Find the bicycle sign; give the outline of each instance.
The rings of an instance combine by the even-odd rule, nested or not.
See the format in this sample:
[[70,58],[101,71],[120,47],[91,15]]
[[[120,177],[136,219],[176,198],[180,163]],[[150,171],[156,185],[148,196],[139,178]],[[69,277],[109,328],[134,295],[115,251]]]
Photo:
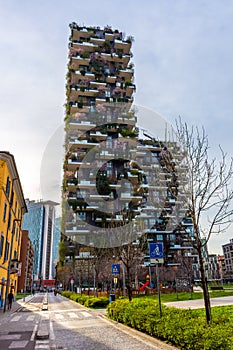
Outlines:
[[163,247],[163,243],[159,242],[160,243],[151,243],[149,244],[150,258],[150,262],[153,263],[163,263],[164,261]]

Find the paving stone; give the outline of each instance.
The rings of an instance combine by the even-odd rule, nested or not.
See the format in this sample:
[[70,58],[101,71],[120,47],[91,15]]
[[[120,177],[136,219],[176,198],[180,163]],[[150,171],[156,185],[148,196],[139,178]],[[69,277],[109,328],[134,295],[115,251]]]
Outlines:
[[23,341],[15,341],[11,342],[11,343],[8,348],[9,349],[18,349],[25,348],[29,342],[30,341],[26,341],[22,340]]

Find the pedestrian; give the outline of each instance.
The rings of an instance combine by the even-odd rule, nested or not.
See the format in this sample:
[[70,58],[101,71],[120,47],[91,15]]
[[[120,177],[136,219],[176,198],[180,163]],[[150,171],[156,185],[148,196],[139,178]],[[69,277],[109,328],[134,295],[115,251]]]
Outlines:
[[14,296],[11,290],[10,293],[8,295],[8,310],[11,310],[12,306],[12,301],[13,303]]

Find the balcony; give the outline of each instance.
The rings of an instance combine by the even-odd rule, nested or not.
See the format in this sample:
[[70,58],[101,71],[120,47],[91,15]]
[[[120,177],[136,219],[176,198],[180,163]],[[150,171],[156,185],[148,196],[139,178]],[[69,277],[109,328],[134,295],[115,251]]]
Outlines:
[[80,79],[84,79],[85,77],[89,79],[94,79],[95,77],[95,75],[93,73],[89,72],[81,71],[77,70],[74,72],[75,78]]
[[106,98],[105,97],[103,98],[96,98],[95,102],[97,103],[95,104],[101,104],[106,103]]
[[109,83],[115,83],[117,77],[115,76],[107,76],[106,78],[106,82]]
[[90,85],[92,88],[97,88],[101,86],[106,87],[107,84],[104,82],[92,81],[91,80]]
[[121,200],[130,200],[139,201],[143,198],[141,196],[137,196],[132,194],[128,192],[129,193],[121,193]]
[[91,37],[90,39],[90,43],[92,43],[98,46],[101,45],[102,46],[105,41],[105,40],[106,39],[102,38]]
[[131,85],[130,85],[126,87],[126,95],[127,97],[131,97],[135,89],[135,86]]
[[135,125],[137,121],[137,117],[135,116],[130,117],[124,116],[123,115],[117,118],[117,122],[120,123],[129,125],[133,126]]
[[114,47],[117,49],[119,49],[123,50],[123,53],[129,53],[129,52],[131,48],[131,43],[120,40],[115,39],[114,43]]
[[83,229],[82,227],[76,227],[74,226],[72,230],[65,230],[65,232],[67,235],[78,234],[86,234],[90,233],[90,230],[86,229],[84,225]]
[[[74,191],[74,190],[76,191],[77,181],[77,179],[75,178],[73,179],[68,179],[66,182],[66,184],[68,191]],[[76,195],[76,194],[75,192],[75,197]]]
[[90,198],[93,199],[99,200],[100,199],[109,199],[110,197],[110,195],[106,195],[94,194],[90,194]]
[[79,56],[72,56],[70,64],[70,69],[80,70],[79,69],[79,67],[80,65],[85,66],[89,66],[90,59],[88,58],[83,58]]
[[81,49],[85,51],[91,52],[98,51],[98,45],[94,44],[90,42],[73,42],[72,45],[73,48],[77,49]]
[[74,130],[74,131],[77,130],[82,130],[84,131],[89,130],[95,127],[96,125],[91,123],[90,121],[83,121],[77,122],[73,121],[69,123],[69,127],[71,131]]
[[105,33],[105,38],[106,40],[113,41],[114,39],[114,34],[112,33]]
[[75,171],[78,167],[82,165],[82,161],[80,160],[81,161],[76,160],[68,159],[67,169],[70,171]]
[[131,80],[134,72],[132,69],[128,69],[124,70],[119,70],[119,75],[120,77],[124,77],[126,81],[127,80]]
[[161,152],[162,148],[161,147],[154,144],[155,143],[151,144],[146,144],[140,143],[137,148],[139,149],[137,150],[148,150],[148,149],[152,150],[152,149],[156,151]]
[[107,151],[103,151],[103,149],[100,153],[100,157],[104,159],[114,159],[115,155],[115,153],[111,153]]
[[97,95],[98,94],[98,90],[96,89],[89,89],[75,88],[71,88],[70,95],[70,97],[69,97],[71,101],[74,100],[79,100],[77,99],[81,96],[85,96],[92,97]]
[[83,103],[81,103],[71,102],[70,109],[70,114],[74,114],[78,112],[88,113],[90,108],[90,105],[83,105]]
[[78,187],[81,188],[91,188],[89,187],[95,188],[96,186],[96,184],[92,183],[88,180],[82,180],[78,183]]
[[80,29],[82,30],[73,29],[72,32],[72,36],[71,40],[74,41],[74,40],[79,41],[80,41],[81,38],[87,38],[87,39],[91,37],[91,34],[92,36],[94,32],[90,31],[87,31],[87,29]]
[[74,151],[80,148],[88,149],[87,148],[99,147],[99,143],[97,142],[88,142],[88,140],[71,140],[70,142],[69,140],[70,151]]
[[99,140],[104,140],[106,139],[108,135],[104,133],[102,133],[99,131],[93,132],[91,131],[90,133],[90,137],[93,137]]

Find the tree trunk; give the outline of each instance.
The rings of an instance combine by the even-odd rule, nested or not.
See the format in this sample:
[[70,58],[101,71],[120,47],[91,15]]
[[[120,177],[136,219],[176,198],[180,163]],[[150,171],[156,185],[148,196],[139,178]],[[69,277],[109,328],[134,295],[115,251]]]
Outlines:
[[126,286],[128,293],[128,297],[129,301],[132,301],[132,290],[131,285],[132,285],[131,281],[130,270],[129,266],[126,266],[127,274],[127,282]]
[[199,258],[199,262],[200,268],[199,268],[201,275],[202,286],[203,290],[204,302],[205,306],[206,318],[207,323],[211,323],[210,322],[212,318],[211,311],[210,299],[208,289],[207,280],[205,274],[203,258],[202,253],[202,248],[201,243],[199,237],[197,237],[197,249]]

